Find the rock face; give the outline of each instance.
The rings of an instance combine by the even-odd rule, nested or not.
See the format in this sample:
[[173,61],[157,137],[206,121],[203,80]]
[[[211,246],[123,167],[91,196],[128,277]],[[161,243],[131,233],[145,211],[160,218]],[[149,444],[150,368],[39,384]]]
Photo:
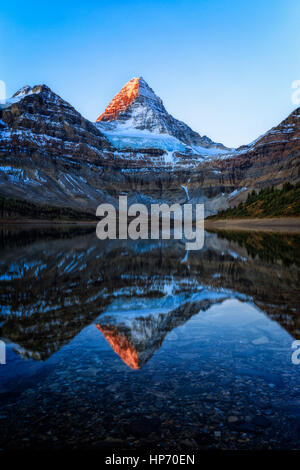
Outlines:
[[109,122],[118,119],[119,115],[125,112],[134,100],[139,97],[139,92],[141,93],[139,80],[138,78],[134,78],[129,81],[113,99],[107,107],[104,113],[100,115],[96,121],[97,122],[105,121]]
[[[6,197],[12,197],[55,206],[69,207],[94,213],[100,203],[107,202],[117,205],[120,193],[127,195],[129,204],[139,202],[149,205],[153,203],[164,203],[205,202],[206,216],[246,198],[248,191],[267,185],[279,186],[288,181],[294,183],[300,180],[300,108],[296,109],[287,119],[250,145],[241,147],[235,151],[218,148],[183,124],[170,116],[166,111],[161,101],[141,78],[131,80],[112,102],[96,125],[87,120],[68,103],[44,85],[23,88],[4,105],[0,105],[0,194]],[[205,145],[206,156],[192,151],[201,140],[202,151]],[[117,149],[112,145],[122,143]]]
[[[248,145],[239,147],[233,154],[226,156],[222,159],[218,158],[211,162],[212,167],[221,174],[226,174],[229,181],[238,188],[259,189],[265,186],[280,186],[285,182],[297,183],[300,179],[300,108],[297,108],[284,120],[279,125],[274,127],[255,141]],[[241,200],[245,199],[248,192],[247,190],[233,197],[230,205],[234,205]]]
[[[68,103],[54,93],[46,85],[40,85],[32,88],[28,86],[23,88],[12,97],[0,110],[0,151],[1,157],[0,180],[1,194],[12,197],[17,197],[27,199],[31,201],[91,210],[92,201],[98,201],[101,185],[92,170],[99,165],[99,160],[109,159],[112,154],[112,148],[108,141],[92,123],[84,118]],[[88,178],[93,178],[94,185],[87,182]]]
[[[298,182],[300,177],[300,108],[297,108],[283,121],[278,126],[274,127],[264,135],[251,145],[238,150],[242,158],[244,157],[244,165],[248,168],[244,177],[246,185],[249,181],[257,186],[266,185],[277,185],[282,183],[282,181],[289,181],[292,183]],[[238,155],[235,160],[237,162],[241,160]]]
[[98,117],[97,122],[100,129],[108,132],[108,136],[113,131],[118,131],[121,133],[131,129],[145,130],[157,134],[165,134],[171,136],[187,146],[191,146],[191,150],[197,153],[202,150],[211,148],[221,150],[227,150],[222,144],[214,142],[206,136],[201,136],[184,123],[176,119],[167,112],[162,101],[149,86],[142,77],[131,79],[112,100],[105,110],[105,112]]
[[10,106],[4,105],[1,114],[1,149],[8,151],[12,154],[20,152],[29,156],[35,154],[34,150],[53,156],[76,158],[84,153],[89,161],[97,158],[101,151],[110,149],[111,147],[107,140],[89,121],[84,118],[68,103],[55,94],[46,85],[40,85],[32,88],[28,86],[21,89],[14,95]]

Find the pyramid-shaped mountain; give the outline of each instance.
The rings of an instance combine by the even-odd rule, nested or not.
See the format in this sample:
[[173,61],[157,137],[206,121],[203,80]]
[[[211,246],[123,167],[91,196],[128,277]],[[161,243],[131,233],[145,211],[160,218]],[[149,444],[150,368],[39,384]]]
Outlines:
[[221,152],[222,153],[227,150],[222,144],[214,142],[206,136],[201,136],[187,125],[183,122],[176,119],[168,113],[164,106],[162,101],[153,91],[142,77],[131,79],[112,100],[105,110],[96,121],[97,125],[101,131],[105,133],[111,142],[118,147],[131,147],[136,145],[144,148],[151,145],[171,151],[184,151],[188,150],[196,153],[213,154]]

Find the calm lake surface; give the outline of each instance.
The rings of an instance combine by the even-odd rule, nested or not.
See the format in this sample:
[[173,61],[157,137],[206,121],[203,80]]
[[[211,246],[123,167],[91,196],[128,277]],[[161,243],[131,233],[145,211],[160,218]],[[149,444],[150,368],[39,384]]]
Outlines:
[[94,227],[13,227],[0,229],[0,337],[6,344],[6,364],[0,365],[0,449],[63,449],[67,448],[128,449],[170,448],[184,449],[300,449],[300,366],[292,362],[292,342],[300,338],[300,235],[234,232],[205,233],[205,247],[200,251],[186,252],[182,241],[101,241],[96,238]]

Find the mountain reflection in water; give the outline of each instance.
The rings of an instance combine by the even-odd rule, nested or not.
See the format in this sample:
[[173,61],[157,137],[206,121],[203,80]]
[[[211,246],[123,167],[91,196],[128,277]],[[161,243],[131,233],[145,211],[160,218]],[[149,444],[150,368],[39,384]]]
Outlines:
[[[40,234],[38,229],[19,232],[2,231],[2,248],[0,268],[1,308],[1,325],[0,336],[18,345],[25,356],[45,360],[79,333],[83,327],[94,321],[117,353],[121,355],[128,347],[128,360],[134,368],[140,368],[145,362],[142,343],[150,343],[146,356],[150,357],[159,346],[167,332],[185,322],[193,315],[226,298],[242,295],[250,300],[273,319],[277,321],[297,339],[300,333],[299,317],[300,303],[299,295],[300,249],[300,235],[227,233],[215,234],[206,232],[204,250],[186,253],[182,242],[176,241],[98,241],[94,233],[79,234],[86,229],[81,227],[62,231],[43,229]],[[122,317],[131,308],[131,324],[136,315],[138,325],[135,338],[131,328],[122,321]],[[119,321],[114,314],[111,320],[107,313],[115,309],[119,309]],[[10,244],[15,238],[15,246],[7,250],[5,244],[6,238]],[[144,307],[134,306],[137,302],[144,303]]]
[[[253,381],[267,380],[266,361],[274,360],[274,368],[284,367],[289,375],[290,360],[289,353],[291,342],[300,337],[299,313],[300,309],[300,235],[235,232],[205,233],[205,247],[200,251],[186,252],[184,243],[178,240],[136,241],[127,240],[101,241],[96,238],[94,227],[68,227],[57,229],[44,227],[21,229],[14,227],[2,229],[0,233],[0,301],[1,305],[0,336],[7,344],[7,365],[0,368],[0,396],[5,406],[13,406],[10,402],[24,395],[24,410],[31,406],[25,397],[32,389],[31,402],[47,402],[46,383],[51,378],[54,384],[63,376],[65,384],[86,380],[85,366],[93,370],[90,379],[96,390],[101,385],[109,390],[114,390],[114,380],[129,392],[134,384],[128,385],[126,374],[133,370],[137,380],[141,380],[141,394],[145,385],[144,374],[152,374],[148,378],[163,374],[159,380],[171,401],[167,380],[176,379],[181,391],[187,386],[191,372],[195,380],[213,372],[225,376],[221,396],[226,395],[226,384],[233,380],[232,373],[254,377]],[[187,392],[178,392],[180,399],[191,403],[199,387],[205,387],[206,381],[200,382]],[[4,434],[4,446],[15,446],[12,429],[16,424],[13,419]],[[103,406],[120,406],[113,403],[111,392],[103,395]],[[110,424],[103,428],[104,435],[117,433]],[[279,400],[271,386],[268,390],[274,403]],[[154,394],[157,386],[149,386],[145,394]],[[131,427],[133,421],[125,415],[124,421]],[[221,364],[227,365],[227,372],[220,371]],[[285,353],[279,360],[276,351]],[[78,360],[76,373],[71,369]],[[134,425],[129,434],[136,436]],[[141,404],[133,401],[132,406],[137,407]],[[78,393],[84,395],[81,384]],[[95,442],[91,436],[86,443]],[[192,428],[196,423],[191,417]]]

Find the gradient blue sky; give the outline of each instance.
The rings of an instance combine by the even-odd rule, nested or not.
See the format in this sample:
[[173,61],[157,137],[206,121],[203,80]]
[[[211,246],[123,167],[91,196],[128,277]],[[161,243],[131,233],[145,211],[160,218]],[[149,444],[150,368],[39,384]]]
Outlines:
[[0,78],[6,82],[9,97],[22,86],[46,83],[90,120],[95,120],[119,89],[133,76],[142,76],[163,100],[167,110],[177,118],[183,120],[195,130],[229,146],[236,146],[250,142],[287,116],[295,107],[291,100],[291,83],[300,78],[300,0],[266,0],[262,1],[212,0],[138,0],[58,1],[25,1],[2,2],[0,16]]

